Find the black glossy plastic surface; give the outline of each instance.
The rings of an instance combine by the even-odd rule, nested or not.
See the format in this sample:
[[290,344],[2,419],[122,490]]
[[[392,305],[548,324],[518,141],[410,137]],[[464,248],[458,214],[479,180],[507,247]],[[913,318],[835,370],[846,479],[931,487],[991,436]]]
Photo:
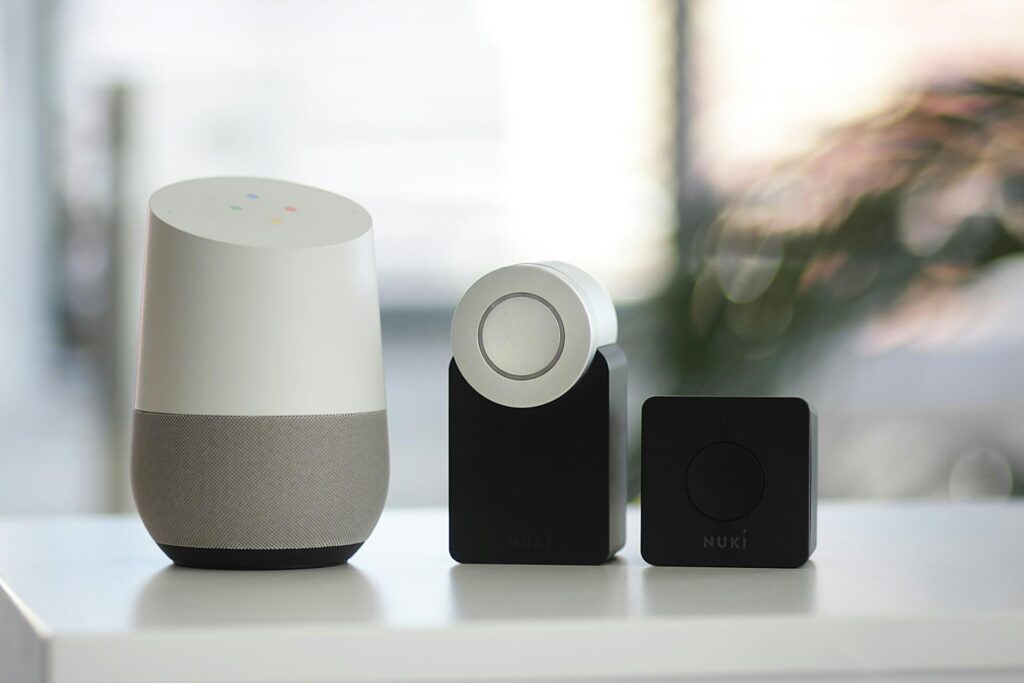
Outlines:
[[450,554],[456,560],[463,563],[600,564],[611,558],[623,546],[625,531],[625,469],[626,463],[625,356],[617,346],[601,347],[587,372],[571,390],[553,402],[532,408],[508,408],[485,399],[469,386],[452,360],[449,370],[449,474]]
[[641,516],[641,552],[646,561],[656,565],[764,567],[796,567],[805,563],[816,545],[816,440],[814,415],[805,400],[793,398],[655,397],[644,403],[642,431]]
[[760,464],[754,455],[741,445],[729,442],[718,442],[702,448],[692,459],[686,474],[687,492],[693,505],[703,514],[712,519],[723,521],[738,519],[750,513],[760,501],[764,487],[764,475]]

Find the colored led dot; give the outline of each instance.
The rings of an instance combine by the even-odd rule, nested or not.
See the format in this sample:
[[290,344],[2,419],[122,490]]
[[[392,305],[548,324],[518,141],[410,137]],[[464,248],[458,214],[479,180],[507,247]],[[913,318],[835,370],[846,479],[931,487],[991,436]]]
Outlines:
[[270,221],[274,224],[278,224],[282,223],[282,219],[278,217],[273,217]]
[[286,206],[285,209],[286,211],[291,212],[296,212],[297,210],[297,208],[293,206]]
[[238,205],[232,205],[231,204],[230,209],[236,211],[241,211],[242,209],[242,207]]
[[248,193],[247,192],[246,197],[250,199],[257,199],[259,195],[254,193]]

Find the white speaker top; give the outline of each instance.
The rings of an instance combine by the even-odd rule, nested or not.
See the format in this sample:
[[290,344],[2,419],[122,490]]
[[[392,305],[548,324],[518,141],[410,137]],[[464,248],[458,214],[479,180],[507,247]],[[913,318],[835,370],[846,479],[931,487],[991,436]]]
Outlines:
[[378,292],[370,215],[355,202],[327,191],[281,181],[251,178],[210,178],[180,182],[159,190],[152,196],[144,282],[136,408],[148,412],[214,415],[320,415],[373,411],[385,408]]
[[166,186],[152,195],[150,202],[151,213],[166,224],[193,235],[227,243],[259,247],[313,247],[349,241],[367,232],[371,226],[370,214],[358,204],[342,196],[312,187],[270,179],[224,177],[189,180]]
[[489,273],[472,285],[458,305],[452,325],[452,347],[456,365],[469,384],[485,398],[508,407],[526,408],[545,404],[564,394],[582,377],[600,346],[615,343],[617,336],[617,319],[610,296],[594,278],[576,267],[560,262],[512,265]]

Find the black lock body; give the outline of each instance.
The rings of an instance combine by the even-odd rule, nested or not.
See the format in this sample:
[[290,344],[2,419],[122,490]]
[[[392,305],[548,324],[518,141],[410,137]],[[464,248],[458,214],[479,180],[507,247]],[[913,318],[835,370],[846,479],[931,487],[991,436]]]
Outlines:
[[626,357],[617,345],[599,347],[591,364],[579,381],[559,398],[537,407],[509,408],[484,398],[466,382],[453,358],[449,367],[449,475],[450,555],[461,563],[598,565],[607,561],[624,545],[626,490]]

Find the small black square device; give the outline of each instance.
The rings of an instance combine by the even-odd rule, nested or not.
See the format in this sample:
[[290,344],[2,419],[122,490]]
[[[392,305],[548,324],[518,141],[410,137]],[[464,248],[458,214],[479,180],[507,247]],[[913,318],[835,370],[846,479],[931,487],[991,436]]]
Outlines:
[[806,562],[816,546],[817,463],[816,418],[807,402],[798,398],[675,397],[650,397],[642,408],[641,551],[645,561],[658,566],[798,567]]

